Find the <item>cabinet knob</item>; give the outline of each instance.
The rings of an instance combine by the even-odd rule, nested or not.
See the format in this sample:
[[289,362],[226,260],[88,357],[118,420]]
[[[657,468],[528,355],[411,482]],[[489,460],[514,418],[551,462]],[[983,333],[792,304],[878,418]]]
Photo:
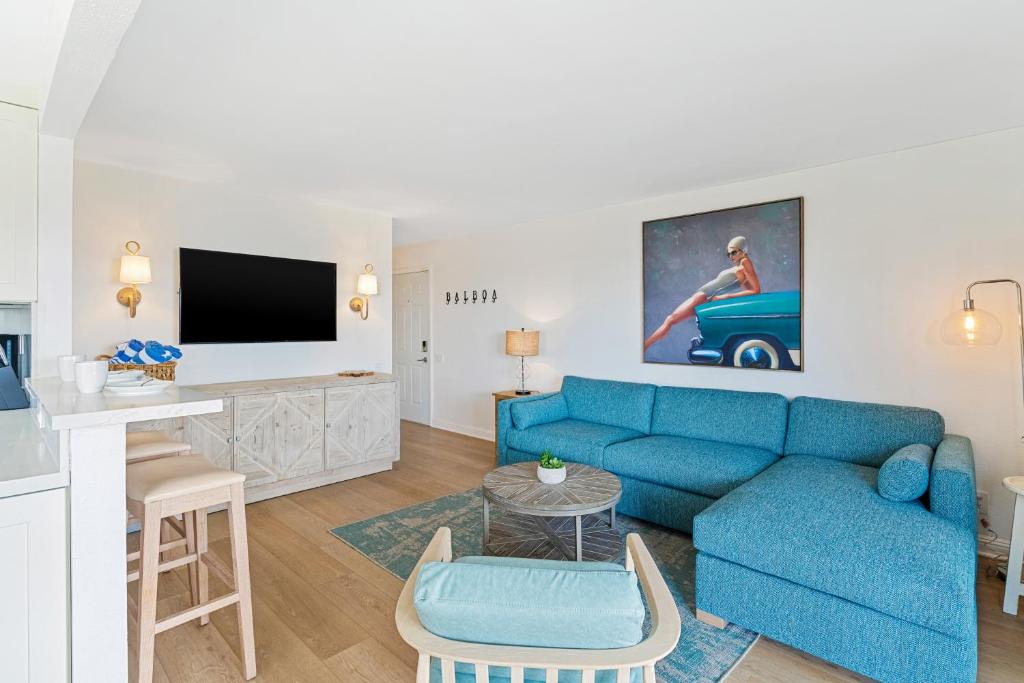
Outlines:
[[229,435],[226,439],[227,444],[228,443],[231,443],[233,440],[234,439],[230,436]]
[[330,428],[331,427],[331,423],[328,422],[324,424],[326,428]]

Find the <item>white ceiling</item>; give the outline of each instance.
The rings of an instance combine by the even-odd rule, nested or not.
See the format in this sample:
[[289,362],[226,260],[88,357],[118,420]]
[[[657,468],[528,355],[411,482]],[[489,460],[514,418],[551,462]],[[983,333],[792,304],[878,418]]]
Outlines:
[[62,36],[71,10],[72,0],[0,0],[0,100],[38,109],[43,105],[57,58]]
[[144,0],[76,141],[78,157],[195,179],[244,183],[265,190],[388,212],[395,217],[397,244],[509,226],[529,220],[1024,125],[1024,4],[1017,0],[855,0],[823,2],[804,0],[518,0],[510,3],[485,0],[217,0]]

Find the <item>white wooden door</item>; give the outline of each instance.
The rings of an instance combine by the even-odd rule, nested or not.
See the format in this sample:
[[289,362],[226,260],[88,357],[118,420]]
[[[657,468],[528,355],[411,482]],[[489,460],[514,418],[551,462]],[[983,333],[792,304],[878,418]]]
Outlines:
[[36,300],[37,228],[37,114],[35,110],[0,102],[0,301],[30,302]]
[[394,371],[399,380],[401,419],[430,424],[430,405],[431,395],[429,366],[432,349],[430,334],[430,311],[428,286],[429,278],[428,271],[394,275],[393,298],[394,315],[393,362]]
[[227,397],[223,399],[224,408],[221,412],[187,417],[184,421],[184,440],[191,445],[192,452],[203,456],[213,464],[224,469],[233,469],[233,398]]
[[364,462],[364,451],[362,443],[363,426],[362,409],[364,386],[330,388],[325,391],[325,450],[326,466],[328,470]]
[[65,490],[59,489],[0,499],[0,589],[0,681],[7,683],[49,683],[68,680],[67,603],[68,561]]

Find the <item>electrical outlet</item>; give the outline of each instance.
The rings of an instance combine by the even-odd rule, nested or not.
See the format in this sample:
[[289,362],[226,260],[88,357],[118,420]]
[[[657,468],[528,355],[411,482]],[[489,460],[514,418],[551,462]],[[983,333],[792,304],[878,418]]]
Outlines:
[[978,491],[976,495],[976,507],[978,516],[982,518],[987,518],[989,510],[989,494],[985,491]]

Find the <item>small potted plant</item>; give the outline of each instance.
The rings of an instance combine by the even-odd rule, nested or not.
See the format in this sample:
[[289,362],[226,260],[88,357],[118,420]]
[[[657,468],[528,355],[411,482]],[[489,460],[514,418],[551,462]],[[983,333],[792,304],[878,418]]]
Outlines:
[[565,463],[560,459],[554,456],[550,450],[545,449],[541,454],[537,470],[538,479],[543,483],[548,484],[558,484],[563,482],[566,477],[566,470]]

